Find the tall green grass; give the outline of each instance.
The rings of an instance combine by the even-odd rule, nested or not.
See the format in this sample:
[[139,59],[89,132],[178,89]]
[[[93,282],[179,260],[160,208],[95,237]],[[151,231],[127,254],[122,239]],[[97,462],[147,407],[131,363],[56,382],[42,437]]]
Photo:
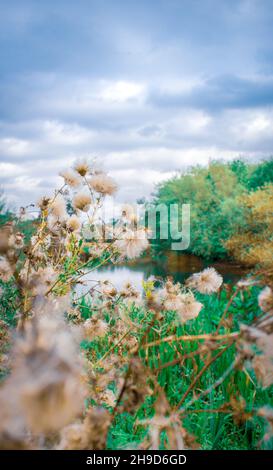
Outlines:
[[[236,421],[231,413],[209,412],[201,410],[216,410],[232,399],[244,400],[246,412],[251,412],[263,406],[273,406],[273,387],[263,389],[257,380],[253,371],[247,365],[240,370],[233,370],[217,388],[188,408],[182,424],[196,439],[201,449],[273,449],[272,439],[266,442],[262,439],[266,430],[266,425],[262,418],[255,416],[249,420]],[[182,363],[164,367],[164,365],[178,359],[180,355],[193,353],[203,341],[173,341],[153,346],[146,351],[144,347],[139,352],[144,364],[153,371],[159,383],[163,388],[172,407],[176,406],[204,364],[206,357],[195,356],[195,368],[192,359],[187,359]],[[230,296],[230,291],[223,289],[220,294],[209,296],[196,295],[204,306],[199,316],[183,325],[179,324],[174,312],[167,312],[160,321],[156,322],[144,342],[152,342],[171,335],[198,335],[215,331]],[[154,415],[153,399],[149,395],[134,415],[118,412],[113,421],[108,436],[107,449],[136,448],[143,440],[148,430],[140,422]],[[230,326],[221,327],[220,334],[238,331],[241,323],[250,324],[260,313],[257,302],[258,288],[254,287],[249,291],[239,293],[230,307],[228,317]],[[232,345],[205,371],[182,405],[187,407],[194,394],[206,389],[222,376],[236,357],[236,346]],[[113,346],[115,340],[111,333],[115,328],[115,316],[105,312],[105,318],[110,327],[110,334],[91,342],[83,341],[81,346],[93,364],[103,357]],[[5,285],[5,294],[0,297],[0,319],[12,328],[16,326],[15,309],[15,300],[16,294],[9,285]],[[134,332],[130,333],[140,339],[152,318],[152,314],[141,308],[133,307],[128,315],[135,322],[143,325],[139,333]],[[83,319],[93,315],[91,300],[84,296],[79,306]],[[220,345],[212,354],[216,354],[225,347]],[[125,342],[124,355],[128,355]],[[162,449],[164,446],[162,435]]]
[[[265,444],[262,440],[265,430],[265,424],[262,419],[255,416],[249,420],[235,421],[231,413],[208,412],[200,410],[216,410],[231,400],[244,400],[246,404],[245,411],[250,412],[263,406],[273,405],[273,387],[262,389],[250,367],[245,367],[240,370],[235,370],[230,373],[221,385],[189,408],[189,412],[183,420],[183,426],[196,437],[198,443],[202,449],[240,449],[273,448],[272,440]],[[171,405],[175,407],[194,379],[197,373],[203,367],[205,358],[195,357],[195,369],[191,359],[186,359],[183,364],[177,364],[157,370],[163,365],[177,359],[179,354],[188,354],[197,349],[197,344],[201,345],[203,341],[184,342],[180,340],[151,347],[148,354],[142,348],[140,355],[147,366],[154,371],[160,384],[164,389]],[[175,315],[171,312],[167,313],[160,322],[156,323],[148,335],[147,342],[151,342],[170,335],[194,335],[214,332],[228,300],[229,293],[223,289],[220,295],[206,296],[199,295],[199,299],[203,302],[204,306],[198,318],[183,325],[178,325]],[[148,396],[135,415],[124,413],[117,414],[112,424],[108,438],[108,449],[132,448],[141,443],[147,431],[145,427],[141,425],[141,420],[151,417],[153,413],[153,400]],[[254,317],[260,314],[257,302],[258,289],[254,288],[249,292],[245,292],[236,297],[229,311],[230,329],[226,327],[221,328],[220,333],[226,333],[238,330],[240,323],[250,324]],[[193,393],[198,393],[207,388],[220,378],[234,360],[236,355],[236,347],[233,345],[226,350],[207,370],[201,377],[193,391],[189,393],[183,406],[193,397]],[[82,345],[96,361],[100,358],[114,345],[110,335],[102,339],[90,343],[86,342]],[[130,314],[132,319],[143,323],[143,332],[151,317],[141,309],[135,307]],[[92,314],[88,310],[85,299],[84,316]],[[213,355],[226,347],[220,345]]]

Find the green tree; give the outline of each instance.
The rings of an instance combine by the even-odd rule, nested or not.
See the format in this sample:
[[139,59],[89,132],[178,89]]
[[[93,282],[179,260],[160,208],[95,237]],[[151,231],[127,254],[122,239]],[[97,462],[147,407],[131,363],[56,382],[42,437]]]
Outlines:
[[256,166],[249,179],[249,185],[248,183],[249,189],[255,190],[269,183],[273,183],[273,157],[269,160],[265,161],[260,164]]
[[[227,256],[227,250],[225,246],[225,242],[236,231],[237,227],[242,225],[242,210],[237,200],[238,196],[243,194],[246,189],[244,183],[245,177],[245,170],[243,165],[238,164],[232,168],[226,164],[212,161],[206,169],[198,166],[191,168],[188,172],[175,177],[159,186],[154,202],[156,204],[164,203],[168,205],[175,203],[181,204],[188,203],[191,205],[191,240],[188,252],[208,259],[217,258],[223,258]],[[153,246],[156,253],[170,247],[172,241],[170,238],[162,242],[158,237]]]

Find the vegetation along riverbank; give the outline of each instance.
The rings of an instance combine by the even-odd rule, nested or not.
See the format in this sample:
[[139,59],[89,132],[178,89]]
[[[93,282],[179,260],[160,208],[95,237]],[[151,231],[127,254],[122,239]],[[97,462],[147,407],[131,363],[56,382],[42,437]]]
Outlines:
[[[99,207],[104,203],[106,195],[112,195],[118,190],[115,181],[107,174],[100,172],[88,161],[77,161],[73,168],[63,172],[61,186],[49,197],[43,197],[37,202],[38,217],[30,222],[26,220],[27,210],[22,208],[19,215],[8,213],[3,204],[1,209],[0,308],[0,449],[7,449],[249,449],[272,449],[273,383],[273,277],[270,202],[272,183],[268,180],[272,162],[254,166],[238,162],[228,165],[212,163],[208,168],[197,168],[160,186],[157,197],[169,202],[175,198],[183,203],[193,197],[193,223],[191,253],[184,256],[170,255],[161,272],[143,276],[141,292],[128,278],[120,287],[95,275],[106,267],[119,267],[151,251],[158,259],[160,251],[169,247],[164,244],[150,248],[146,226],[136,225],[136,213],[122,210],[115,223],[114,237],[107,239],[108,221],[95,221],[103,227],[105,238],[90,237],[87,241],[85,227],[94,224]],[[235,258],[238,271],[233,280],[226,277],[220,266],[233,266],[218,260],[227,258],[228,253]],[[208,255],[216,260],[212,267],[208,261]],[[251,272],[240,265],[252,265]]]

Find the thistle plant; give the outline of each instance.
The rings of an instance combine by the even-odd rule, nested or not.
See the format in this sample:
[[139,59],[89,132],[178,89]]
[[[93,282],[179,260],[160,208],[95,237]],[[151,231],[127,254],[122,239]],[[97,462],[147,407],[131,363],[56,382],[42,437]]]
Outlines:
[[[112,224],[103,219],[101,210],[106,197],[115,194],[118,186],[112,178],[86,161],[81,161],[62,173],[63,184],[53,195],[42,197],[37,204],[40,216],[32,221],[33,233],[29,240],[20,229],[21,220],[28,210],[21,210],[19,217],[1,227],[0,248],[1,301],[5,316],[0,325],[1,371],[3,377],[0,390],[0,448],[5,449],[27,448],[80,449],[105,449],[120,417],[132,416],[139,438],[129,443],[129,447],[149,449],[167,448],[174,449],[195,448],[199,446],[197,432],[189,419],[203,413],[227,414],[239,425],[257,418],[268,424],[257,446],[270,438],[272,430],[272,409],[269,403],[254,407],[254,391],[271,387],[273,380],[273,299],[271,277],[258,272],[229,290],[213,267],[194,274],[183,284],[175,283],[173,279],[149,279],[143,284],[143,294],[128,282],[120,290],[109,282],[92,279],[92,272],[102,266],[137,257],[149,247],[148,231],[140,225],[133,207],[128,205],[121,208],[120,215]],[[239,298],[243,306],[253,289],[260,291],[257,303],[258,314],[250,319],[233,318],[232,309]],[[218,299],[219,309],[216,317],[205,323],[201,320],[210,298]],[[245,402],[240,390],[243,379],[251,389],[252,403]],[[174,394],[172,382],[162,375],[168,370],[180,373],[179,383],[173,374],[177,386]],[[216,391],[233,376],[230,393],[222,398]],[[233,358],[217,376],[216,364],[226,356]],[[8,297],[12,314],[12,322],[6,315]],[[215,406],[211,407],[213,393]],[[237,382],[234,377],[241,374]]]

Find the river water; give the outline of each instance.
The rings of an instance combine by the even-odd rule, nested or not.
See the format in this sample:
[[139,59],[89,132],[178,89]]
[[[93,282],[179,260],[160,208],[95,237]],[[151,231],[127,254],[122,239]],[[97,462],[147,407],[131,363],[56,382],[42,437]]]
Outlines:
[[235,282],[242,278],[246,274],[247,270],[238,265],[223,261],[213,262],[205,261],[193,255],[185,254],[178,254],[174,252],[169,252],[162,258],[162,262],[142,261],[133,264],[123,265],[112,265],[100,268],[92,273],[92,280],[109,280],[119,289],[127,282],[131,282],[137,289],[142,290],[142,282],[152,276],[164,278],[171,275],[175,281],[183,282],[188,276],[195,272],[199,272],[206,267],[213,266],[223,277],[225,282]]

